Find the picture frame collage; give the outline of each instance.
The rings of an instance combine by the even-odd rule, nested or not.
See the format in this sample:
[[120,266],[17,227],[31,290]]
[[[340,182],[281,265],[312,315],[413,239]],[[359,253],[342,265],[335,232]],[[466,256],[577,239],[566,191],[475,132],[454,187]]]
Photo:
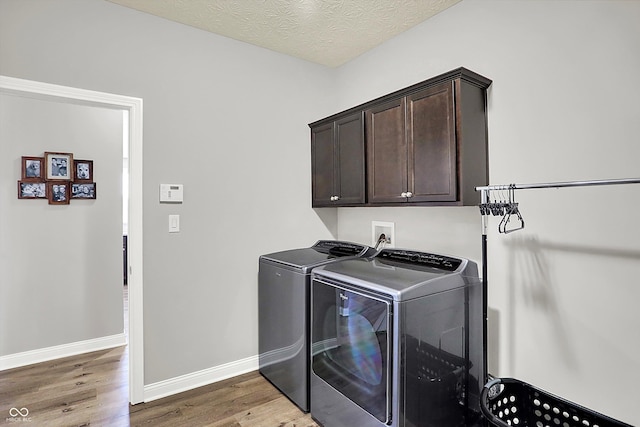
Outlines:
[[97,198],[97,192],[93,169],[93,160],[86,160],[74,159],[73,153],[51,152],[45,152],[43,157],[22,156],[21,178],[18,182],[18,199],[47,199],[50,205],[64,205],[69,204],[71,200],[85,200]]

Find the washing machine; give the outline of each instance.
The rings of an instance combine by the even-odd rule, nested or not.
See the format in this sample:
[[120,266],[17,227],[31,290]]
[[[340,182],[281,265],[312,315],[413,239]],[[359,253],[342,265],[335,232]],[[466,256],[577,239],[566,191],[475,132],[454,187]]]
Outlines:
[[311,388],[310,411],[313,418],[324,427],[464,427],[484,425],[479,406],[479,397],[485,380],[483,338],[482,286],[476,263],[462,258],[402,249],[383,249],[373,257],[347,260],[340,263],[323,266],[313,270],[311,288]]
[[259,322],[259,372],[274,385],[303,411],[309,412],[309,365],[310,361],[309,338],[309,302],[310,274],[316,267],[350,259],[373,256],[376,252],[372,247],[355,243],[342,241],[320,240],[310,247],[290,250],[264,255],[259,258],[258,296]]

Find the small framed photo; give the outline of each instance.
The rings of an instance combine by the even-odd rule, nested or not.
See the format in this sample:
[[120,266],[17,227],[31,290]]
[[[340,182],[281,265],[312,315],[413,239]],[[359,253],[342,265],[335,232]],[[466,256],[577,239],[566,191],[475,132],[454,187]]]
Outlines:
[[73,180],[76,181],[85,181],[89,182],[93,181],[93,160],[74,160],[73,165],[74,163]]
[[47,193],[49,204],[58,205],[69,204],[70,198],[70,183],[64,182],[47,182]]
[[22,156],[22,181],[44,181],[44,157],[34,157]]
[[89,183],[71,183],[71,199],[96,199],[96,183],[93,182]]
[[58,180],[71,181],[73,176],[73,153],[61,153],[45,152],[45,174],[46,180]]
[[47,187],[45,182],[18,181],[18,199],[47,199]]

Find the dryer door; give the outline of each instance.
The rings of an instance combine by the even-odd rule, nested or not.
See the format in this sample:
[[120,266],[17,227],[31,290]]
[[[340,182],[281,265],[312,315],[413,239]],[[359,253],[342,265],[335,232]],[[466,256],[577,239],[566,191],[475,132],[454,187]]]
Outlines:
[[391,415],[391,339],[391,319],[392,303],[379,297],[320,280],[316,279],[312,281],[312,368],[315,374],[342,394],[382,422],[389,423]]

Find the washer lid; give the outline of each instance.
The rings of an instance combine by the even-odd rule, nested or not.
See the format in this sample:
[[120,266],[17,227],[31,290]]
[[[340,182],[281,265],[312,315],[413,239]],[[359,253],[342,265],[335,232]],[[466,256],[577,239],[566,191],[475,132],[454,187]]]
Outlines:
[[314,276],[332,279],[391,296],[395,300],[407,300],[465,286],[471,283],[479,283],[476,264],[469,260],[421,252],[398,249],[384,249],[372,258],[353,259],[342,262],[321,267],[314,271]]
[[260,261],[269,261],[284,265],[293,268],[305,270],[343,258],[350,257],[371,256],[376,252],[373,248],[363,245],[348,242],[338,241],[320,240],[311,247],[307,248],[293,249],[260,256]]

